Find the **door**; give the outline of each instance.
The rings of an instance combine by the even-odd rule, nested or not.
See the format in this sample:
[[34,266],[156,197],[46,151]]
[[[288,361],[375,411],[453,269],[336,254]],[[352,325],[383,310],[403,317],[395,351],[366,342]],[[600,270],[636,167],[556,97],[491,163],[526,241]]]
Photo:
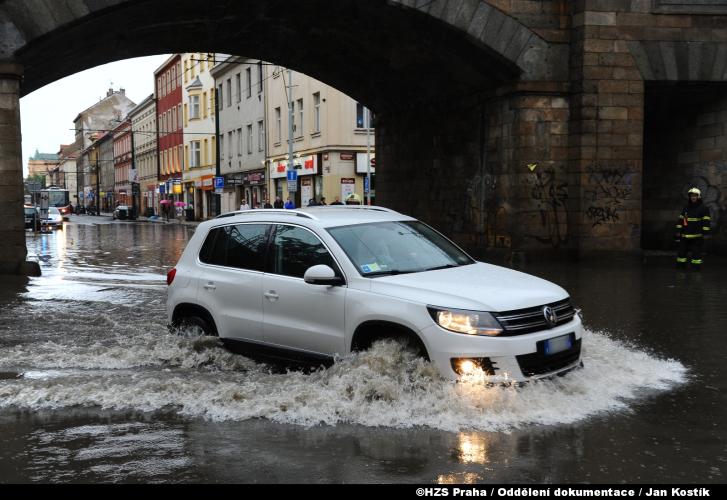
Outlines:
[[263,307],[261,290],[266,248],[271,224],[237,224],[216,228],[211,231],[200,252],[200,259],[203,269],[198,286],[198,302],[214,315],[220,337],[262,342],[262,327]]
[[289,348],[328,355],[344,352],[344,308],[347,287],[343,286],[312,285],[304,282],[303,277],[306,270],[314,265],[323,264],[332,267],[337,274],[341,275],[339,268],[325,246],[316,235],[309,230],[299,226],[278,224],[269,251],[268,273],[263,276],[263,333],[265,342]]

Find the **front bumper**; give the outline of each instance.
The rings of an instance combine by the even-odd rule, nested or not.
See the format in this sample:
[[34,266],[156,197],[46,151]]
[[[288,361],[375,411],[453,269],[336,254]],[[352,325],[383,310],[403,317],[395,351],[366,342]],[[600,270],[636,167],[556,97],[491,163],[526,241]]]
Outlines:
[[[473,336],[448,331],[433,323],[422,331],[429,356],[444,376],[450,379],[457,380],[462,377],[452,367],[452,359],[486,359],[486,366],[492,369],[493,380],[519,382],[529,381],[552,376],[571,370],[581,365],[581,352],[582,326],[579,316],[575,315],[572,321],[554,328],[517,336],[499,337]],[[538,342],[573,333],[574,341],[570,349],[549,355],[538,351]]]

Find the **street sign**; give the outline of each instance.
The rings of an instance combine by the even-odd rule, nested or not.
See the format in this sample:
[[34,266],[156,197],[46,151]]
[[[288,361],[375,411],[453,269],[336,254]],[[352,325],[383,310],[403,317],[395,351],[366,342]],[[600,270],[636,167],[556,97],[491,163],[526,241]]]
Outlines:
[[297,192],[298,190],[297,181],[294,181],[288,180],[287,183],[288,192]]
[[364,193],[368,193],[369,191],[369,179],[368,177],[364,177]]
[[224,188],[224,177],[218,176],[220,177],[214,177],[214,187],[217,192],[218,189],[221,190]]
[[[298,176],[297,175],[297,171],[293,170],[288,170],[287,173],[287,178],[289,185],[291,181],[297,181]],[[297,185],[295,190],[297,191]]]

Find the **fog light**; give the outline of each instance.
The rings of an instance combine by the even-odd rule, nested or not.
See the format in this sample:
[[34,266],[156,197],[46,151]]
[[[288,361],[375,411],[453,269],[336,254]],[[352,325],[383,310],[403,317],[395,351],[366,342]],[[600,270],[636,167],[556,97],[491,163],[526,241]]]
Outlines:
[[473,375],[477,370],[481,370],[485,375],[495,375],[496,368],[490,358],[451,358],[451,365],[454,371],[459,375]]

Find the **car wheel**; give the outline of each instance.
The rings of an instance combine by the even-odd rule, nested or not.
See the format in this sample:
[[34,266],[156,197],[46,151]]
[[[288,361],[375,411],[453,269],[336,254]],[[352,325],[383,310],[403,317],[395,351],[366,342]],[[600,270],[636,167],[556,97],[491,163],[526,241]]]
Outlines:
[[175,324],[176,328],[180,331],[184,331],[185,334],[189,336],[217,336],[216,328],[205,319],[199,316],[194,315],[180,318]]

